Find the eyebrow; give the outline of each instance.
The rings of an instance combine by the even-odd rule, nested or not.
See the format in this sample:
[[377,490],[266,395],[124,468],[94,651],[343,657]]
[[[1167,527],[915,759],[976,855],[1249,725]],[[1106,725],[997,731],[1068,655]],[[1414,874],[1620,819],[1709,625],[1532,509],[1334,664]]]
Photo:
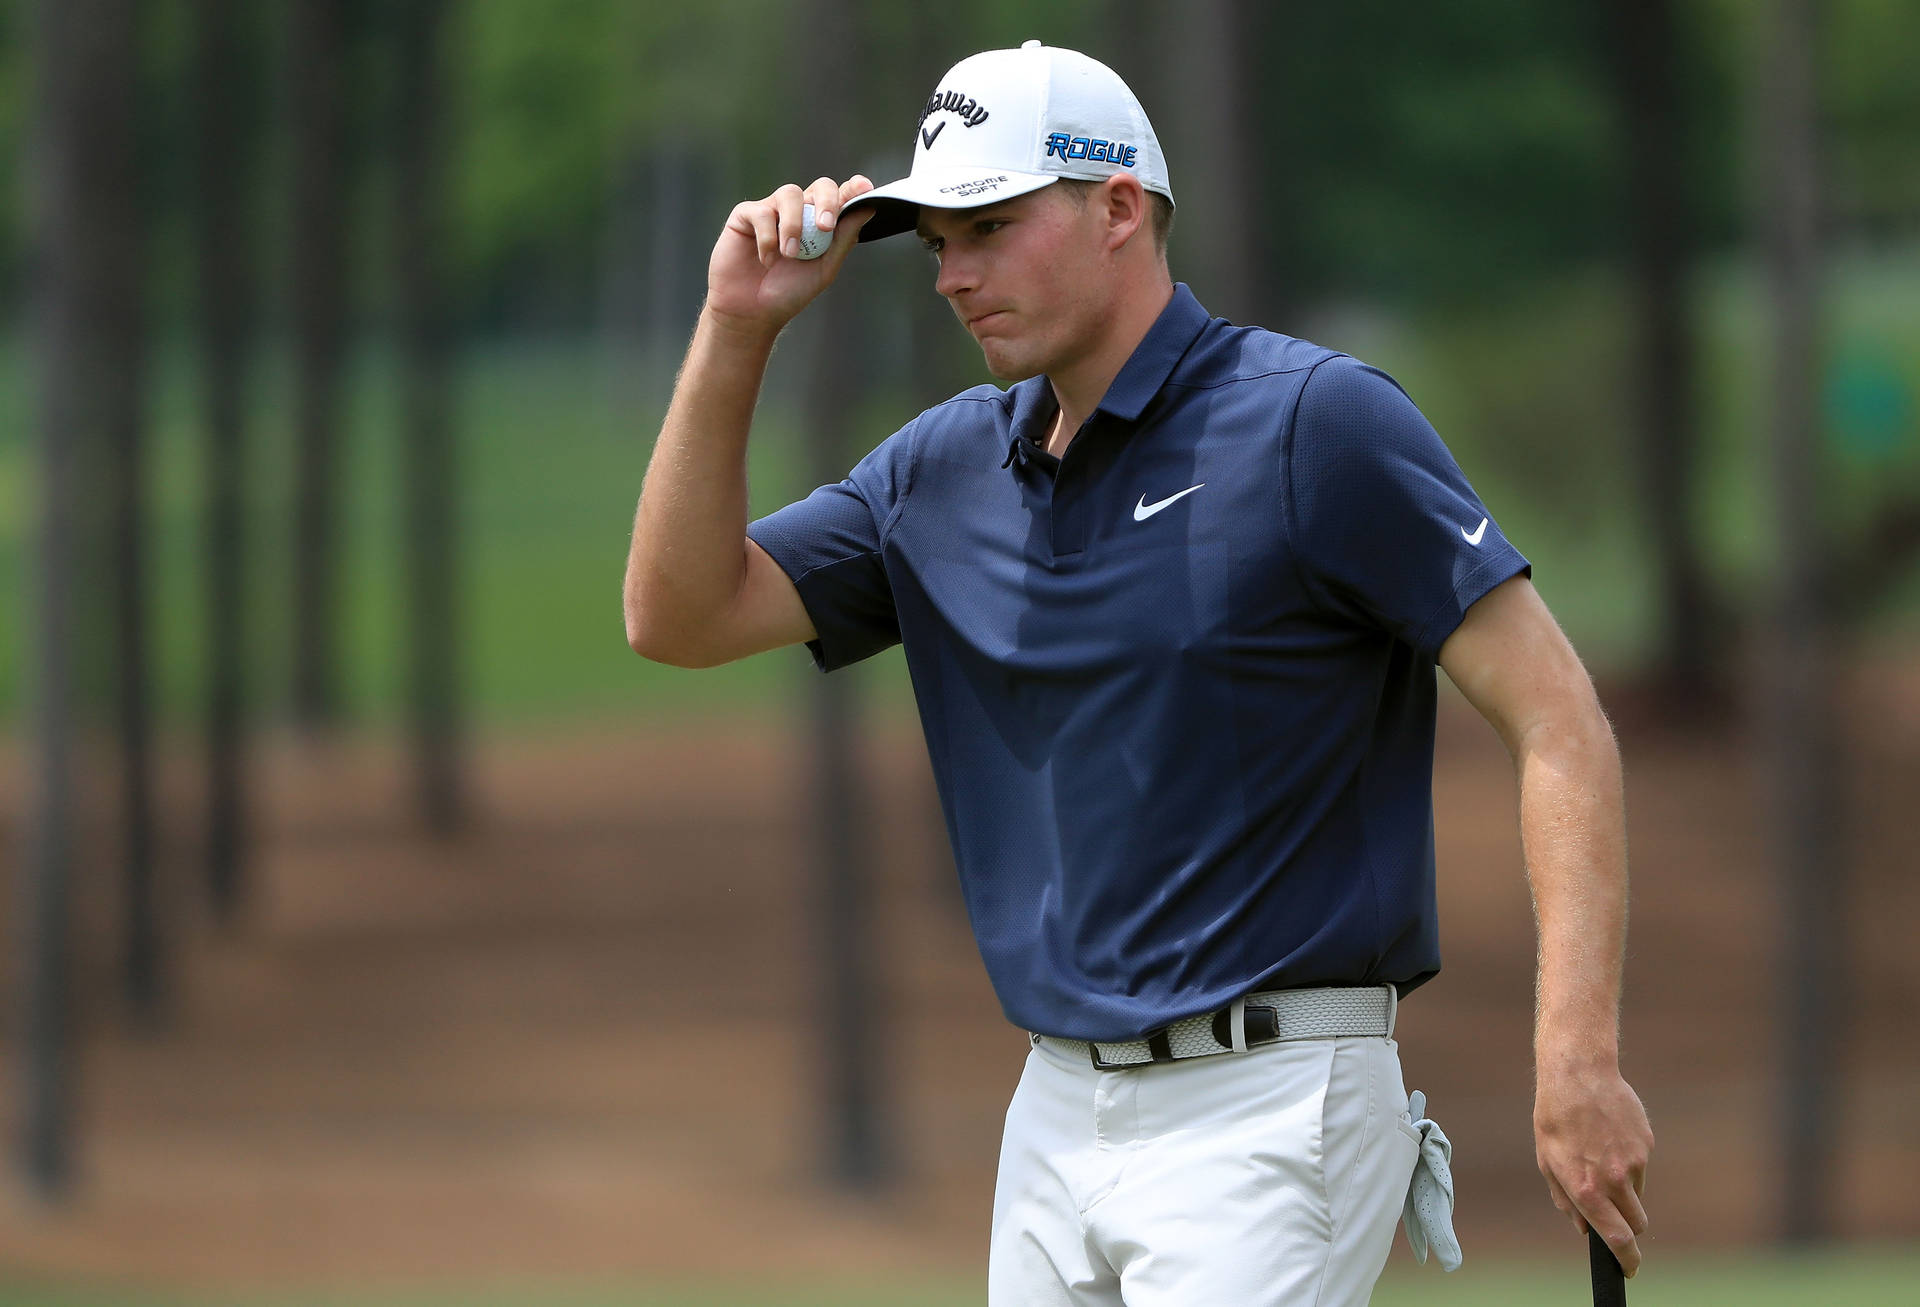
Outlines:
[[[969,216],[963,221],[967,224],[980,221],[996,220],[1012,202],[1004,200],[995,204],[980,206],[974,209],[963,211]],[[939,234],[916,223],[914,230],[916,237],[922,241],[938,238]]]

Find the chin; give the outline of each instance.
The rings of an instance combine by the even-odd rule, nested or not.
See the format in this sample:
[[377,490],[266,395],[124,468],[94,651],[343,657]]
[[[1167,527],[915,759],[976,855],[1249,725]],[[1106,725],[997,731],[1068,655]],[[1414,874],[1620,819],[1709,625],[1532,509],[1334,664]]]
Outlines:
[[990,355],[987,360],[987,371],[998,381],[1011,384],[1026,380],[1041,374],[1042,369],[1029,366],[1020,366],[1003,363],[996,364]]
[[997,380],[1011,384],[1040,375],[1045,371],[1044,365],[1030,358],[982,343],[981,347],[987,370]]

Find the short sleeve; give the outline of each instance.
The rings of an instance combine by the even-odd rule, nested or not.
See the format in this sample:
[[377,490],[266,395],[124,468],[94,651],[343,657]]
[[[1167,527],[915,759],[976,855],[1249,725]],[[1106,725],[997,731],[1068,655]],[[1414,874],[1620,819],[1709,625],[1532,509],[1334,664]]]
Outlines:
[[904,498],[910,470],[908,441],[913,428],[911,423],[864,458],[843,481],[818,488],[807,497],[750,524],[746,533],[782,568],[795,585],[818,636],[807,645],[821,671],[830,671],[858,662],[899,642],[900,634],[891,587],[882,559],[885,527]]
[[1390,376],[1347,356],[1337,356],[1317,365],[1302,389],[1289,449],[1289,482],[1298,554],[1319,602],[1346,617],[1382,628],[1432,660],[1474,603],[1501,582],[1531,567],[1505,537],[1430,424]]

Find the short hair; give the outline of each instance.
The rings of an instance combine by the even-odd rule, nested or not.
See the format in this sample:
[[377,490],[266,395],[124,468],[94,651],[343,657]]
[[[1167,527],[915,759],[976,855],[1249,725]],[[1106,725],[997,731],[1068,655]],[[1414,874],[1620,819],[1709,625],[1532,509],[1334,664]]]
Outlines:
[[[1150,215],[1151,233],[1157,252],[1165,255],[1174,220],[1174,204],[1168,197],[1154,191],[1147,191]],[[1060,178],[1053,186],[1071,197],[1076,206],[1084,208],[1088,195],[1092,189],[1102,184],[1104,179]]]

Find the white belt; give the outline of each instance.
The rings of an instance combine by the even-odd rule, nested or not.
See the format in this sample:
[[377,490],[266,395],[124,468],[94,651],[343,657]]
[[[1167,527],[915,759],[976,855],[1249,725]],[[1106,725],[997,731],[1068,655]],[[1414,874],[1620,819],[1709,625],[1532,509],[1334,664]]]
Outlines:
[[1216,1012],[1182,1019],[1139,1040],[1097,1043],[1035,1034],[1034,1041],[1044,1038],[1072,1056],[1088,1056],[1097,1070],[1119,1069],[1230,1052],[1245,1052],[1251,1047],[1275,1042],[1348,1037],[1392,1037],[1397,1007],[1397,989],[1391,985],[1369,987],[1302,988],[1253,993]]

